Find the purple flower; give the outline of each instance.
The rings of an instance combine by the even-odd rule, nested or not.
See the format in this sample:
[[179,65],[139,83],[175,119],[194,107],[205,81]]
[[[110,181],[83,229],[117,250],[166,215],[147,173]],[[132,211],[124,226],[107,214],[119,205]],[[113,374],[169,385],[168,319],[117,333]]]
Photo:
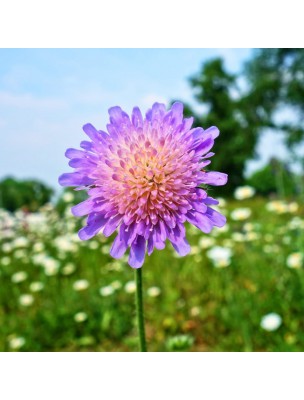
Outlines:
[[227,181],[227,175],[219,172],[208,171],[204,169],[210,162],[209,158],[215,154],[210,151],[219,132],[215,126],[206,130],[199,128],[191,129],[193,118],[183,118],[183,105],[176,101],[168,112],[163,104],[155,103],[144,119],[138,107],[134,107],[131,118],[118,106],[109,109],[110,122],[107,126],[107,132],[97,130],[89,123],[82,128],[91,140],[81,142],[80,147],[84,150],[68,149],[65,155],[70,159],[69,164],[76,171],[61,175],[58,182],[63,186],[76,186],[87,191],[89,198],[71,209],[75,216],[88,215],[86,226],[79,231],[79,237],[83,240],[87,240],[101,232],[107,237],[117,231],[110,253],[114,258],[121,258],[130,246],[129,262],[133,268],[139,268],[143,265],[146,252],[150,255],[154,249],[164,249],[166,238],[171,242],[175,250],[182,256],[190,252],[190,247],[185,236],[185,221],[189,222],[207,234],[214,226],[221,227],[226,223],[225,217],[210,207],[219,202],[206,194],[205,185],[224,185]]

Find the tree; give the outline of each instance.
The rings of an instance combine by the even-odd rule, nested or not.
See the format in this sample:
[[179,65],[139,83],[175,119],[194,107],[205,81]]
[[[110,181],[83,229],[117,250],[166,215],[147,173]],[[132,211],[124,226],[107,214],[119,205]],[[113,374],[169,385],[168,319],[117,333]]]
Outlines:
[[[246,63],[242,72],[238,75],[226,72],[222,59],[214,59],[203,64],[199,73],[190,79],[190,83],[195,93],[195,97],[199,104],[204,107],[205,113],[195,113],[191,106],[186,105],[184,113],[188,116],[193,115],[195,119],[195,126],[201,126],[205,128],[215,125],[220,129],[221,133],[214,146],[216,156],[212,162],[212,169],[228,173],[229,177],[228,184],[220,190],[221,194],[230,194],[236,187],[245,183],[244,174],[246,161],[256,157],[255,149],[260,135],[264,132],[265,128],[270,128],[277,132],[284,132],[286,145],[291,150],[291,161],[300,161],[304,164],[304,157],[299,156],[296,152],[299,144],[304,138],[304,49],[257,49],[254,54],[253,58]],[[286,122],[282,117],[287,114],[292,117]],[[241,78],[245,84],[240,87],[239,83]]]
[[280,195],[280,197],[290,197],[299,193],[299,184],[301,179],[295,174],[290,171],[287,165],[283,162],[275,158],[272,158],[267,165],[260,169],[254,172],[247,180],[247,184],[255,188],[258,194],[267,196],[273,194]]
[[7,177],[0,182],[0,207],[12,212],[20,208],[25,208],[31,211],[37,211],[39,207],[50,201],[52,195],[55,191],[43,183],[37,180],[18,180],[12,177]]
[[[249,87],[248,94],[246,100],[252,107],[255,111],[259,123],[285,133],[285,141],[288,148],[292,150],[304,139],[304,49],[257,49],[254,56],[245,66],[245,74]],[[280,116],[287,111],[291,117],[288,122],[284,122]]]
[[220,129],[221,133],[215,144],[214,149],[216,156],[212,161],[212,169],[227,173],[229,176],[228,184],[224,187],[220,189],[222,194],[232,193],[236,187],[244,184],[244,174],[245,164],[247,160],[254,157],[254,151],[258,136],[258,131],[257,126],[252,125],[252,115],[245,106],[240,89],[238,88],[236,75],[230,74],[225,70],[222,59],[214,59],[204,64],[199,73],[190,79],[191,84],[196,93],[195,97],[199,103],[203,105],[207,111],[199,115],[190,108],[189,104],[185,108],[185,114],[188,116],[193,115],[195,119],[195,126],[200,126],[206,128],[215,125]]

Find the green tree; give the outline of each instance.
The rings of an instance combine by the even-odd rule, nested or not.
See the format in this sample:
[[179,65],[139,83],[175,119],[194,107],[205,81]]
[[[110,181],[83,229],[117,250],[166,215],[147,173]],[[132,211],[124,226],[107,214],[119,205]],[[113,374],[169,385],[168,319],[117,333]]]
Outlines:
[[287,165],[283,162],[275,158],[272,158],[267,165],[259,170],[254,172],[247,180],[247,184],[255,188],[258,194],[268,196],[266,195],[275,194],[281,197],[289,197],[298,194],[300,190],[298,183],[301,181],[294,173],[290,171]]
[[[195,126],[201,126],[205,128],[214,125],[220,129],[221,135],[216,141],[214,148],[216,155],[211,165],[212,169],[228,173],[229,177],[228,184],[219,190],[221,194],[230,194],[236,187],[245,183],[244,173],[247,160],[251,159],[256,157],[255,149],[260,135],[264,132],[265,128],[272,129],[276,132],[284,132],[287,146],[291,152],[291,162],[300,161],[304,167],[304,157],[297,153],[298,146],[304,138],[304,49],[256,49],[252,58],[246,63],[242,72],[238,75],[228,73],[224,66],[222,59],[214,59],[203,64],[199,73],[190,79],[190,83],[195,93],[195,97],[198,103],[203,106],[204,112],[197,113],[187,104],[185,108],[185,114],[195,116]],[[291,116],[288,122],[281,117],[287,114]]]
[[31,211],[35,211],[41,206],[50,201],[51,197],[54,193],[52,189],[43,183],[37,180],[18,180],[12,177],[8,177],[3,179],[0,183],[0,207],[8,210],[12,212],[20,208],[25,208]]
[[[246,63],[244,72],[248,83],[248,93],[245,99],[248,104],[250,104],[255,113],[258,124],[270,127],[285,133],[286,146],[293,151],[299,143],[304,139],[304,49],[257,49],[252,59]],[[288,122],[284,122],[280,116],[287,111],[292,116]]]
[[214,125],[220,129],[221,134],[215,143],[214,150],[216,156],[212,161],[212,170],[216,170],[227,173],[229,176],[228,185],[220,189],[222,194],[229,194],[238,186],[244,184],[244,173],[245,165],[247,160],[254,157],[254,151],[258,137],[258,127],[252,124],[252,116],[245,105],[243,100],[241,91],[238,86],[237,76],[226,71],[222,59],[214,59],[204,64],[199,73],[190,79],[190,83],[196,93],[195,97],[199,103],[203,105],[206,111],[202,113],[198,114],[188,105],[185,106],[185,115],[193,115],[195,119],[195,126],[202,126],[204,129]]

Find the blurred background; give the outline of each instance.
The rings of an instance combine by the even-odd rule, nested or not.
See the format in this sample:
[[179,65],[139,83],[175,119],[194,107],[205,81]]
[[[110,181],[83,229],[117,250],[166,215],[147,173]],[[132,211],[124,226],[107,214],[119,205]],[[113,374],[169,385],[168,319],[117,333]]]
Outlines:
[[185,104],[185,114],[195,116],[195,126],[208,127],[215,124],[221,131],[214,148],[215,154],[210,169],[229,173],[229,182],[224,188],[209,188],[212,195],[220,199],[219,210],[227,216],[227,225],[206,235],[190,226],[186,229],[192,248],[191,254],[184,258],[177,257],[170,245],[148,257],[143,269],[147,336],[149,351],[304,351],[304,278],[303,274],[304,248],[303,184],[304,150],[304,49],[220,49],[44,49],[0,49],[0,122],[2,146],[0,154],[0,351],[137,351],[137,342],[134,315],[134,276],[125,259],[117,261],[108,256],[112,240],[100,236],[82,243],[76,234],[84,221],[71,216],[70,207],[84,199],[84,194],[68,189],[62,190],[57,183],[58,175],[69,171],[64,154],[67,147],[78,147],[84,136],[81,127],[88,122],[103,130],[108,122],[107,108],[118,104],[129,113],[136,104],[144,111],[156,101],[169,105],[178,99]]

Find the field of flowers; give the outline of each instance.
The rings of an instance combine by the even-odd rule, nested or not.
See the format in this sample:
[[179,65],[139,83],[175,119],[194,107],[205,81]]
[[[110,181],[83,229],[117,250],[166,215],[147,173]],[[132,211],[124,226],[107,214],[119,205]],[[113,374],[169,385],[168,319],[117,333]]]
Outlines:
[[[179,258],[169,244],[165,250],[155,252],[146,260],[143,270],[145,312],[148,350],[156,351],[304,351],[304,282],[303,267],[304,229],[303,206],[300,201],[258,198],[248,188],[237,191],[233,200],[220,200],[220,209],[228,218],[227,225],[206,235],[192,227],[187,228],[192,250],[190,256]],[[75,202],[72,193],[64,193],[63,198],[66,208],[62,216],[52,204],[47,204],[36,213],[18,211],[12,214],[0,209],[0,351],[137,351],[134,300],[134,272],[124,260],[114,260],[109,255],[111,239],[105,239],[101,235],[87,242],[80,241],[77,232],[82,222],[71,215],[70,208]]]

